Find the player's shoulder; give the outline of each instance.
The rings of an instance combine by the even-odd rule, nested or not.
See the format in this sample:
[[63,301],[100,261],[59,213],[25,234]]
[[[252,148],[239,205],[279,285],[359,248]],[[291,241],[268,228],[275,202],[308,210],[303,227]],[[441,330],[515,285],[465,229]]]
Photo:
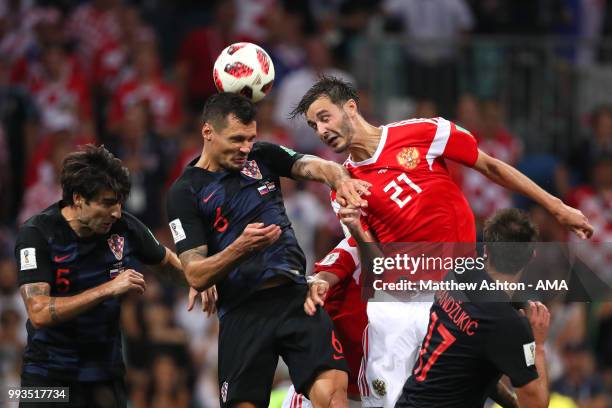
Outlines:
[[213,174],[203,169],[194,166],[190,164],[184,170],[181,174],[170,187],[168,191],[168,197],[172,198],[176,196],[184,198],[186,196],[194,196],[206,186],[216,182],[216,179]]
[[383,126],[389,129],[393,129],[394,131],[401,130],[412,130],[420,128],[423,129],[433,129],[437,128],[439,123],[446,121],[444,118],[438,117],[432,118],[412,118],[394,122],[389,123]]
[[300,157],[303,156],[291,148],[286,146],[265,141],[258,141],[254,143],[250,153],[249,154],[249,158],[252,159],[260,158],[273,159],[277,158],[279,154],[286,154],[292,157],[296,156]]
[[65,228],[65,223],[62,222],[60,207],[60,203],[56,202],[39,213],[35,214],[24,222],[20,227],[20,231],[30,229],[34,229],[40,231],[45,236],[53,235],[53,233]]

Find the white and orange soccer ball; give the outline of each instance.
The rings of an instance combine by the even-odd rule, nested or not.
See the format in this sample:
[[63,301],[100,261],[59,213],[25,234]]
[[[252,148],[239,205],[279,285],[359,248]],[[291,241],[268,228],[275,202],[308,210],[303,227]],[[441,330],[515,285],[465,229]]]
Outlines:
[[221,52],[214,65],[213,74],[214,83],[219,92],[228,92],[237,93],[246,97],[254,102],[261,100],[271,90],[275,74],[273,63],[269,55],[258,45],[246,42],[241,42],[230,45]]

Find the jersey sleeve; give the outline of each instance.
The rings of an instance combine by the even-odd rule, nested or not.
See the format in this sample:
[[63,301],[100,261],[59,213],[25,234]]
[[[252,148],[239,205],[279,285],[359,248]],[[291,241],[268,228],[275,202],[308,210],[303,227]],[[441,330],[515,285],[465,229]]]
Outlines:
[[258,142],[254,145],[252,153],[265,163],[276,175],[283,177],[291,177],[291,170],[295,162],[304,156],[304,154],[299,153],[287,147],[267,142]]
[[454,123],[442,118],[438,118],[436,132],[434,138],[427,154],[427,159],[430,163],[440,156],[460,163],[470,167],[474,166],[478,157],[478,144],[476,139],[469,131]]
[[166,256],[166,248],[160,244],[148,227],[143,224],[140,220],[133,216],[129,215],[130,219],[129,222],[137,243],[137,257],[144,263],[150,265],[160,264]]
[[516,317],[499,320],[489,335],[486,342],[486,352],[489,359],[499,370],[510,378],[511,382],[514,387],[521,387],[538,378],[538,374],[535,364],[535,343],[529,323],[526,318],[517,316]]
[[315,263],[314,268],[314,273],[323,272],[327,272],[332,273],[337,276],[341,281],[348,277],[352,276],[359,262],[359,259],[356,244],[352,238],[345,238],[321,260]]
[[197,247],[208,244],[208,235],[206,227],[206,221],[200,215],[198,209],[195,195],[191,191],[188,185],[179,181],[172,186],[168,193],[167,204],[167,212],[169,221],[169,225],[176,248],[178,254]]
[[48,242],[37,228],[29,226],[24,226],[19,231],[16,241],[15,254],[18,270],[18,281],[19,285],[38,282],[46,282],[51,284],[55,281],[51,267],[51,262]]

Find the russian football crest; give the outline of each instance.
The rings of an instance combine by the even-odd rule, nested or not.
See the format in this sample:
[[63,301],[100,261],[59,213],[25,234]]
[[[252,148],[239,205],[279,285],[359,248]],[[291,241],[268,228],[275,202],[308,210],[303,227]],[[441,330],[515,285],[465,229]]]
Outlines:
[[408,169],[408,170],[412,170],[417,167],[420,162],[420,155],[418,149],[412,147],[407,148],[403,148],[401,152],[397,154],[397,160],[400,165]]
[[241,173],[247,176],[258,180],[262,179],[262,175],[259,168],[257,164],[254,160],[249,160],[251,161],[246,161],[246,163],[243,168],[242,167]]
[[382,397],[386,395],[386,385],[383,379],[376,379],[372,381],[372,386],[377,395],[381,396]]
[[116,234],[114,234],[110,236],[110,237],[107,241],[110,249],[113,254],[117,260],[122,260],[123,256],[124,242],[124,237],[122,237]]

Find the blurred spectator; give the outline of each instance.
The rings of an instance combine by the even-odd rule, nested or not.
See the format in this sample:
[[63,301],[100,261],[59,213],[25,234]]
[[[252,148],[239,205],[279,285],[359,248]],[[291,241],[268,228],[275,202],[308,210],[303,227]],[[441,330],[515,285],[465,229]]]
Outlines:
[[193,117],[188,121],[190,122],[178,141],[178,145],[177,154],[168,170],[168,173],[163,190],[167,190],[172,184],[182,173],[185,168],[190,162],[201,154],[202,150],[203,137],[201,131],[202,126],[199,118]]
[[266,17],[266,22],[268,26],[268,38],[266,48],[270,55],[273,61],[275,69],[275,88],[273,88],[273,93],[278,91],[284,80],[288,74],[302,68],[306,62],[306,53],[303,46],[304,40],[304,19],[302,15],[295,13],[291,13],[281,7],[269,11]]
[[266,141],[277,144],[283,145],[287,147],[294,148],[295,144],[289,135],[286,129],[275,120],[274,115],[275,99],[268,96],[258,103],[257,110],[257,115],[256,119],[257,123],[257,139],[261,141]]
[[590,122],[591,126],[591,135],[586,139],[580,140],[578,145],[572,147],[568,160],[568,164],[582,183],[589,181],[589,175],[591,165],[595,159],[605,154],[612,154],[612,106],[605,105],[599,107],[593,111]]
[[140,45],[135,52],[134,59],[134,72],[131,78],[118,87],[112,98],[109,116],[109,130],[116,133],[120,127],[130,106],[141,103],[146,103],[151,114],[153,127],[156,133],[163,137],[170,137],[175,136],[182,122],[182,108],[176,88],[162,79],[158,53],[155,45],[146,43]]
[[33,7],[32,2],[24,1],[10,1],[1,4],[17,6],[0,17],[3,32],[0,38],[0,54],[4,55],[12,63],[21,58],[33,57],[40,53],[40,47],[51,42],[61,42],[63,38],[62,27],[62,16],[60,10],[50,7]]
[[62,189],[60,183],[60,175],[64,157],[75,148],[69,140],[59,138],[53,140],[47,157],[40,165],[39,176],[37,182],[26,189],[23,202],[23,206],[19,215],[18,220],[19,225],[23,224],[27,219],[45,209],[62,198]]
[[[518,139],[507,130],[501,106],[497,101],[486,101],[481,104],[481,117],[470,117],[469,99],[464,99],[463,113],[463,121],[471,121],[472,126],[480,126],[473,130],[478,141],[479,149],[491,156],[512,165],[517,163],[521,148]],[[500,209],[510,207],[512,203],[510,192],[502,187],[491,181],[480,173],[466,167],[463,174],[462,189],[471,206],[476,218],[479,223]]]
[[281,187],[283,194],[285,209],[290,220],[297,239],[305,255],[307,263],[307,274],[311,273],[314,262],[318,260],[317,254],[315,251],[315,245],[327,221],[324,208],[314,194],[305,189],[299,189],[296,182],[290,179],[285,178],[281,178]]
[[37,145],[30,159],[27,163],[27,169],[24,182],[26,188],[31,186],[37,183],[39,179],[48,168],[45,167],[45,163],[49,157],[54,145],[60,143],[67,143],[71,145],[74,151],[77,146],[96,142],[90,134],[79,133],[77,121],[75,117],[68,112],[59,112],[54,115],[50,116],[47,125],[47,131]]
[[37,137],[37,123],[39,115],[38,109],[29,94],[23,89],[9,83],[9,65],[7,60],[0,56],[0,113],[0,172],[0,188],[3,199],[0,205],[0,224],[12,224],[16,218],[24,188],[24,174],[26,170],[26,164],[32,154]]
[[108,37],[95,53],[92,63],[92,86],[109,94],[120,84],[127,74],[126,70],[130,56],[134,55],[140,44],[155,44],[155,34],[152,28],[144,23],[141,18],[139,10],[134,6],[127,5],[120,8],[117,13],[119,18],[120,34],[119,38]]
[[435,101],[442,116],[448,117],[452,114],[457,95],[457,57],[459,41],[461,36],[472,30],[474,24],[472,13],[464,0],[415,0],[411,1],[395,0],[384,0],[383,9],[387,15],[401,23],[404,37],[404,44],[407,55],[407,75],[409,83],[409,93],[418,100],[431,99]]
[[586,344],[582,343],[568,343],[563,348],[562,355],[564,370],[562,377],[552,384],[551,389],[559,394],[571,397],[576,402],[580,408],[608,408],[607,404],[606,391],[602,382],[594,370],[594,364],[593,357]]
[[75,59],[66,53],[63,45],[55,43],[47,45],[42,51],[41,60],[30,60],[22,59],[17,62],[13,69],[12,76],[12,81],[25,86],[33,96],[41,112],[41,123],[44,132],[50,126],[56,115],[72,115],[83,133],[93,134],[91,102],[88,84],[82,74]]
[[267,32],[268,26],[265,21],[270,10],[279,9],[278,0],[234,0],[237,13],[236,12],[235,27],[236,34],[243,39],[250,42],[259,43],[266,40],[268,34]]
[[127,106],[121,125],[119,133],[115,138],[111,150],[123,163],[128,168],[132,185],[130,194],[125,203],[125,208],[151,228],[157,228],[161,222],[162,185],[159,180],[164,180],[165,171],[164,166],[164,148],[158,137],[152,130],[150,126],[150,115],[146,104],[143,102]]
[[176,362],[172,357],[163,354],[155,357],[152,366],[152,378],[149,390],[147,394],[149,404],[148,407],[153,408],[164,408],[168,407],[179,408],[187,408],[189,405],[190,395],[186,385],[186,373],[178,367]]
[[175,70],[177,85],[184,102],[192,114],[198,113],[202,110],[205,100],[216,91],[212,75],[214,63],[217,57],[223,49],[238,40],[234,28],[237,13],[234,1],[214,1],[213,17],[209,26],[196,28],[187,34],[179,46]]
[[276,122],[284,126],[289,132],[298,150],[311,153],[323,146],[304,119],[300,117],[293,120],[289,119],[289,114],[302,97],[321,75],[334,76],[354,84],[353,78],[347,73],[332,66],[332,57],[326,44],[319,38],[311,38],[305,44],[308,55],[307,59],[308,65],[288,75],[278,89],[276,96],[276,106],[274,116]]
[[88,78],[90,78],[92,65],[95,56],[104,45],[110,41],[118,41],[120,37],[120,28],[118,15],[118,11],[121,0],[93,0],[77,7],[70,15],[66,27],[67,37],[76,43],[76,47],[80,62]]
[[594,303],[595,331],[595,341],[597,356],[597,364],[602,373],[602,377],[610,394],[612,391],[612,302],[604,302]]

